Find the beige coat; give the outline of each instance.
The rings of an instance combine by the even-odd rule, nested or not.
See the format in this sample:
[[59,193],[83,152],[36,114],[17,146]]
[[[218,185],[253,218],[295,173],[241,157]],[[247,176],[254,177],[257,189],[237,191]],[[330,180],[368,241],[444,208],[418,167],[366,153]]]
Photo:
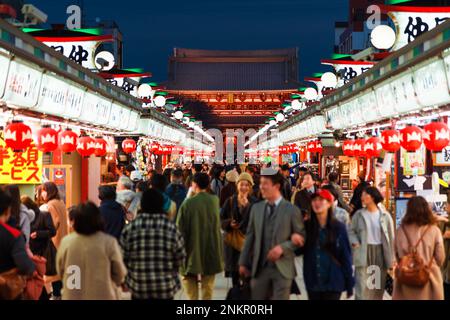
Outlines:
[[[398,281],[394,280],[394,285],[393,300],[443,300],[444,296],[443,289],[443,280],[440,268],[443,265],[445,257],[442,235],[440,229],[436,226],[431,226],[426,233],[422,241],[418,246],[417,251],[420,256],[424,259],[427,264],[433,258],[429,283],[423,287],[419,288],[410,287],[399,283]],[[409,253],[409,249],[408,242],[402,228],[397,229],[397,236],[395,242],[395,249],[397,261],[402,257]],[[407,225],[405,229],[413,245],[417,243],[427,226]]]
[[98,232],[89,236],[83,235],[73,232],[64,238],[57,253],[57,266],[58,274],[63,280],[63,285],[62,300],[117,300],[120,298],[119,293],[119,287],[124,281],[126,274],[126,268],[124,264],[119,246],[115,238],[102,232]]
[[57,249],[59,248],[62,238],[68,234],[68,216],[66,207],[63,201],[54,199],[47,203],[48,209],[53,221],[56,231],[56,235],[52,239],[54,244]]

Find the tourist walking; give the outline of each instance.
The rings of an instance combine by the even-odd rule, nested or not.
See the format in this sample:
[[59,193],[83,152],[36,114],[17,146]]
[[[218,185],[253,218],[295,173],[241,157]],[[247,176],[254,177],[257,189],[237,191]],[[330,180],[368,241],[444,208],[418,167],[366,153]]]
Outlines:
[[302,178],[302,183],[301,188],[296,194],[294,198],[294,203],[300,210],[305,219],[309,218],[311,210],[311,196],[316,193],[317,189],[315,182],[315,178],[312,172],[306,172]]
[[11,207],[11,214],[8,223],[10,225],[14,228],[21,230],[21,231],[25,237],[26,244],[29,244],[30,237],[31,231],[30,233],[31,224],[35,217],[35,214],[33,210],[29,209],[23,204],[21,202],[21,197],[19,187],[16,185],[6,185],[5,191],[8,193],[12,200]]
[[237,191],[236,182],[239,176],[239,174],[236,169],[231,169],[233,170],[228,171],[225,176],[225,181],[226,179],[225,185],[222,189],[220,195],[220,207],[222,208],[224,204],[231,196],[235,195]]
[[[381,300],[383,297],[388,269],[393,268],[394,258],[394,224],[391,216],[384,208],[381,204],[383,197],[377,188],[373,187],[368,187],[362,193],[362,203],[365,207],[357,211],[352,218],[352,225],[349,231],[350,242],[353,248],[353,261],[355,268],[355,299],[360,300]],[[371,274],[373,281],[368,281]]]
[[198,288],[198,280],[200,277],[201,287],[201,300],[212,300],[215,279],[215,275],[223,271],[223,253],[222,238],[220,230],[219,199],[216,195],[210,194],[208,190],[210,183],[209,176],[205,173],[196,173],[193,178],[192,186],[196,195],[188,199],[183,202],[178,213],[177,222],[178,227],[184,238],[187,257],[181,268],[182,281],[186,291],[187,295],[190,300],[198,300],[200,296]]
[[221,165],[214,165],[211,170],[210,172],[211,178],[210,189],[212,193],[219,197],[224,186],[225,174],[225,168]]
[[126,217],[126,213],[122,205],[116,201],[116,191],[114,187],[106,185],[98,187],[98,196],[101,202],[99,208],[104,224],[104,232],[114,237],[118,240],[125,225]]
[[136,218],[124,228],[120,240],[125,265],[128,271],[125,283],[131,294],[133,300],[166,300],[173,299],[176,293],[181,287],[178,272],[185,257],[185,252],[183,239],[174,222],[170,220],[163,209],[164,199],[161,193],[154,189],[149,189],[144,192],[141,202],[141,211]]
[[353,295],[354,279],[352,265],[352,252],[347,233],[347,227],[335,218],[333,211],[334,196],[328,190],[322,189],[315,193],[312,197],[312,207],[311,218],[305,222],[306,236],[306,242],[304,250],[304,278],[305,284],[308,294],[309,300],[339,300],[343,291],[347,292],[347,299]]
[[[251,277],[251,283],[252,299],[257,300],[271,299],[276,300],[288,300],[290,293],[292,282],[296,274],[294,262],[294,251],[304,243],[305,232],[300,210],[283,198],[281,191],[283,184],[283,176],[279,173],[268,175],[262,175],[260,182],[261,193],[265,200],[252,205],[245,243],[239,261],[241,275],[245,277]],[[291,239],[294,233],[296,237],[296,245]]]
[[330,184],[328,185],[324,185],[321,189],[329,191],[333,196],[334,202],[333,200],[332,206],[334,217],[339,221],[345,225],[348,230],[351,228],[351,220],[349,212],[342,208],[338,206],[338,200],[339,194],[337,190]]
[[116,191],[116,201],[123,206],[126,212],[127,220],[129,221],[133,220],[136,216],[138,211],[139,203],[139,199],[136,194],[133,190],[134,185],[132,181],[129,177],[125,176],[121,176],[117,182]]
[[353,195],[350,201],[350,205],[351,209],[350,213],[352,217],[354,213],[364,207],[361,198],[363,192],[366,188],[371,187],[369,183],[365,181],[366,175],[365,171],[361,171],[358,175],[358,184],[353,192]]
[[176,210],[178,211],[182,203],[186,198],[187,194],[187,190],[183,182],[183,173],[182,169],[176,169],[172,171],[171,179],[171,183],[167,186],[166,191],[165,191],[171,200],[175,202],[176,206]]
[[335,199],[338,201],[338,206],[343,209],[349,213],[352,212],[352,208],[348,205],[344,199],[344,197],[343,192],[341,187],[338,183],[339,178],[339,174],[338,173],[333,171],[328,174],[328,178],[329,184],[330,185],[335,189],[338,195],[339,196]]
[[221,211],[221,216],[222,228],[225,233],[224,251],[225,255],[225,276],[232,278],[232,282],[233,286],[238,286],[240,278],[239,273],[239,257],[243,247],[236,246],[242,242],[236,240],[244,240],[246,231],[247,230],[251,207],[257,200],[252,194],[253,180],[250,174],[244,172],[240,174],[237,180],[237,193],[226,200]]
[[406,212],[402,220],[401,226],[397,229],[397,236],[395,240],[395,250],[398,268],[403,266],[402,259],[407,259],[409,254],[415,252],[423,261],[424,265],[428,267],[429,279],[423,286],[413,286],[407,283],[403,283],[399,277],[394,277],[394,283],[393,300],[443,300],[444,296],[443,277],[440,269],[445,260],[445,254],[442,233],[436,224],[436,220],[427,201],[422,197],[413,197],[408,201]]
[[[57,253],[57,267],[58,273],[63,281],[62,300],[116,300],[120,299],[120,295],[119,286],[123,283],[126,273],[126,269],[123,263],[121,252],[117,241],[114,237],[103,232],[103,223],[100,211],[95,204],[90,202],[78,205],[74,210],[74,232],[63,238]],[[77,282],[72,278],[76,272],[79,279]]]

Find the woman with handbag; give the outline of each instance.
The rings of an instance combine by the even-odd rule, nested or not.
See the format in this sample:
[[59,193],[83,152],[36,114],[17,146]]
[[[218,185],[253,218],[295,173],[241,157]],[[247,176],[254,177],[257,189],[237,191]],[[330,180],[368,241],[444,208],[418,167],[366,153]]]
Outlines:
[[[402,221],[401,227],[397,231],[397,236],[395,242],[395,250],[397,262],[395,272],[393,300],[444,300],[444,295],[443,280],[440,268],[443,264],[445,259],[444,247],[442,234],[436,223],[436,219],[433,214],[427,201],[422,197],[413,197],[408,201],[406,213]],[[415,268],[409,268],[413,264]]]
[[222,209],[221,214],[222,229],[225,231],[224,241],[225,245],[225,275],[232,278],[233,287],[239,285],[239,269],[238,262],[241,250],[245,239],[245,235],[249,219],[250,210],[253,203],[255,203],[257,199],[251,195],[252,189],[254,183],[250,174],[244,172],[240,174],[237,180],[237,194],[232,196],[226,200]]
[[[56,232],[51,215],[47,212],[41,211],[36,203],[28,196],[22,196],[21,201],[27,208],[33,210],[35,214],[35,218],[31,225],[30,243],[29,243],[31,252],[36,256],[42,257],[46,259],[45,270],[45,276],[56,276],[56,249],[51,239],[56,235]],[[48,299],[48,293],[43,289],[41,299],[46,300]]]

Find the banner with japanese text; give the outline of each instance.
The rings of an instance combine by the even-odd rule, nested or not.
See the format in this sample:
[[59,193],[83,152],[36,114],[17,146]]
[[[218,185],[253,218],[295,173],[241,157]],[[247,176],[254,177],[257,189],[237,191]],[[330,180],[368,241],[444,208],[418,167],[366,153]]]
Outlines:
[[40,184],[42,180],[43,157],[43,153],[38,150],[34,144],[24,152],[13,152],[11,148],[6,147],[4,140],[0,138],[0,184]]

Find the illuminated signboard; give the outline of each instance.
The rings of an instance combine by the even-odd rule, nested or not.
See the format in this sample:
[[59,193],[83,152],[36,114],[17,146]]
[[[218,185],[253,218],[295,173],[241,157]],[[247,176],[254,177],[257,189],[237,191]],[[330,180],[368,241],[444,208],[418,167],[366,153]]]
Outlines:
[[38,151],[34,143],[24,152],[14,152],[9,148],[7,148],[3,139],[0,139],[0,184],[40,184],[42,179],[42,152]]
[[1,54],[0,55],[0,70],[2,70],[2,72],[0,72],[0,98],[3,96],[7,78],[8,73],[9,63],[10,62],[9,58]]
[[393,21],[397,30],[397,38],[396,42],[391,50],[394,51],[398,50],[407,45],[424,33],[431,30],[446,21],[450,16],[450,7],[423,7],[401,6],[386,6],[381,6],[383,13],[387,13]]
[[373,67],[376,64],[373,62],[357,61],[347,60],[349,61],[339,60],[325,60],[327,59],[321,61],[321,64],[325,65],[329,65],[333,67],[339,76],[338,87],[342,86],[349,82],[353,79],[357,77]]

